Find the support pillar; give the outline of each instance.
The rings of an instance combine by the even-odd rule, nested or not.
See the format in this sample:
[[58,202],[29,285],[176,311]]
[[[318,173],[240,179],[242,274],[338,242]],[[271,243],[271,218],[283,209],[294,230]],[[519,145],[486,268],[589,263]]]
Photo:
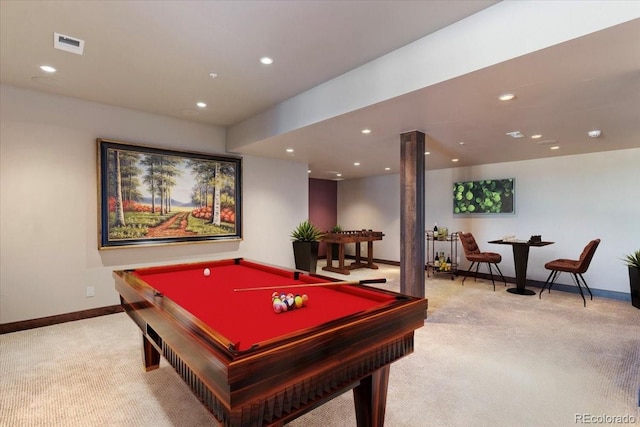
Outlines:
[[401,134],[401,158],[400,177],[401,189],[400,193],[401,210],[400,215],[401,219],[400,291],[408,295],[424,298],[425,294],[425,164],[424,156],[425,146],[425,134],[419,131],[409,131]]

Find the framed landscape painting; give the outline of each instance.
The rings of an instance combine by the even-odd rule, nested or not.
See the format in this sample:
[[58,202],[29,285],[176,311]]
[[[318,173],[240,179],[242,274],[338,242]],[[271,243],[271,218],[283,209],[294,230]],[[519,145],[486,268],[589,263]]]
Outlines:
[[238,240],[242,238],[241,191],[241,158],[153,148],[104,139],[98,139],[99,233],[99,249],[167,244]]
[[515,179],[510,178],[506,179],[484,180],[475,181],[455,182],[453,185],[453,211],[455,215],[493,214],[515,214],[515,208],[514,204],[515,194]]

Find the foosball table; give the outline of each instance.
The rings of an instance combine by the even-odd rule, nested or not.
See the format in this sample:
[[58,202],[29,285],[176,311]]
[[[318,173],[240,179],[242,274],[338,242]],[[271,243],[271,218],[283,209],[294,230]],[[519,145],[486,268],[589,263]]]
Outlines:
[[[363,268],[378,269],[378,266],[373,263],[373,242],[377,240],[382,240],[384,233],[370,230],[348,230],[350,231],[332,232],[325,234],[322,239],[327,245],[327,264],[322,270],[348,275],[352,269]],[[355,261],[348,265],[345,265],[345,244],[355,243]],[[361,254],[361,244],[367,241],[367,257],[364,263]],[[337,256],[338,267],[333,266],[334,256],[333,249],[335,244],[338,247]]]

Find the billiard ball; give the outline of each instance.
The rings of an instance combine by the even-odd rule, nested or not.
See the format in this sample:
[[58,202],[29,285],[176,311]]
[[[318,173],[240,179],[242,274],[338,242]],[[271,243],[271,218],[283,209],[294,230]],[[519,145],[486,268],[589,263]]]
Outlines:
[[208,277],[209,275],[210,277],[210,270],[209,268],[205,268],[204,271],[204,276]]
[[303,294],[301,298],[302,298],[303,306],[306,306],[308,303],[308,299],[309,299],[307,295],[305,294]]
[[288,309],[292,309],[296,308],[296,306],[295,301],[293,296],[287,296],[286,300],[285,301]]
[[279,313],[283,310],[281,302],[274,302],[273,305],[273,309],[275,313]]
[[300,295],[296,295],[294,299],[295,303],[295,307],[298,308],[302,308],[303,306],[303,300],[301,296]]

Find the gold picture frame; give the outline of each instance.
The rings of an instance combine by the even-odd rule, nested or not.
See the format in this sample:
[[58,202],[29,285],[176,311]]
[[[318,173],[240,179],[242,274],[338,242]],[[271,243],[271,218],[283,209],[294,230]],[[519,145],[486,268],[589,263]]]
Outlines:
[[236,157],[155,148],[99,138],[98,144],[99,230],[99,249],[173,244],[237,240],[242,239],[242,200],[241,196],[242,158]]

